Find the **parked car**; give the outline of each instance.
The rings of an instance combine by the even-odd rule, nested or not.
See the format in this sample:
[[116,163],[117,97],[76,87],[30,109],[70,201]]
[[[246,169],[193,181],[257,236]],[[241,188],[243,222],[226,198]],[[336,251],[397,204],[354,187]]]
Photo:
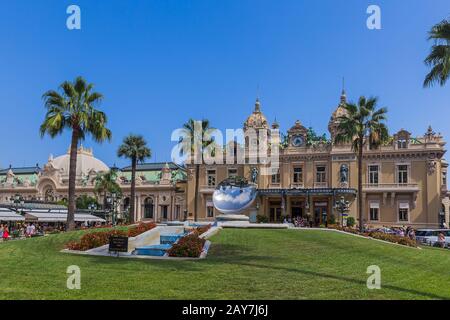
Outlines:
[[439,233],[443,233],[445,237],[445,242],[447,247],[450,243],[450,230],[448,229],[418,229],[416,232],[416,240],[419,242],[428,244],[432,245],[436,242],[438,241],[438,237]]

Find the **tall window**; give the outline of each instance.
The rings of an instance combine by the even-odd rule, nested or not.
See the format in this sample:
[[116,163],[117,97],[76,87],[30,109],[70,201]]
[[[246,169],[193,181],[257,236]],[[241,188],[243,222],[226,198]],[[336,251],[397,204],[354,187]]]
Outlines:
[[279,184],[281,179],[280,176],[280,170],[278,169],[276,173],[272,174],[271,179],[271,183],[274,184]]
[[408,142],[407,141],[406,139],[399,139],[397,142],[398,149],[406,149],[407,147]]
[[442,176],[442,185],[447,186],[447,172],[445,171],[443,171]]
[[208,186],[213,187],[216,185],[216,171],[214,170],[207,170],[207,180]]
[[379,219],[379,202],[370,202],[369,215],[369,219],[372,221],[378,221]]
[[369,184],[378,184],[379,182],[379,166],[377,165],[369,165]]
[[181,211],[180,205],[176,205],[175,208],[175,219],[178,220],[180,219],[180,215]]
[[294,183],[299,184],[303,183],[303,180],[302,167],[294,167],[293,172],[293,181]]
[[154,211],[153,199],[151,198],[146,198],[144,201],[144,218],[153,218],[153,209]]
[[207,217],[209,218],[214,217],[214,207],[210,206],[208,206],[207,209]]
[[228,169],[228,177],[231,178],[236,177],[237,175],[237,169]]
[[408,221],[409,209],[409,204],[407,203],[401,203],[399,204],[398,215],[398,220],[401,221]]
[[326,181],[326,167],[324,166],[317,166],[316,169],[316,182],[319,183],[325,183]]
[[408,182],[408,165],[398,165],[398,183],[401,184],[407,184]]

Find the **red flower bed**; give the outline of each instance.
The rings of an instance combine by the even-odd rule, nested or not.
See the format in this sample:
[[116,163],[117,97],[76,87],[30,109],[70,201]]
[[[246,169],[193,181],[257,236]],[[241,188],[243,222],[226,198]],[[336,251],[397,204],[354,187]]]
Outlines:
[[210,229],[211,228],[211,224],[207,224],[209,225],[201,226],[200,226],[194,229],[193,232],[195,234],[198,236],[202,235],[204,233]]
[[153,222],[149,223],[145,223],[141,222],[136,226],[131,227],[128,231],[128,237],[134,237],[140,234],[152,229],[156,227],[156,224]]
[[131,227],[127,232],[119,230],[102,231],[87,233],[82,236],[79,241],[73,241],[66,244],[66,248],[70,250],[75,250],[84,251],[105,245],[109,243],[110,236],[114,235],[123,236],[134,237],[142,233],[152,229],[157,226],[155,223],[140,223],[139,225]]
[[79,241],[75,241],[69,242],[65,247],[70,250],[74,250],[85,251],[94,248],[102,246],[109,243],[109,238],[113,235],[122,236],[126,236],[126,233],[124,231],[116,230],[110,230],[112,231],[100,232],[96,232],[88,233],[82,236]]
[[358,229],[354,229],[349,227],[333,226],[329,226],[330,229],[334,229],[350,233],[357,234],[363,236],[386,241],[412,247],[417,247],[417,242],[407,237],[397,236],[399,235],[388,234],[381,232],[377,232],[361,233]]
[[206,240],[198,237],[198,235],[194,233],[188,235],[182,238],[176,243],[172,247],[168,252],[170,257],[199,257],[203,249],[204,243],[205,245]]

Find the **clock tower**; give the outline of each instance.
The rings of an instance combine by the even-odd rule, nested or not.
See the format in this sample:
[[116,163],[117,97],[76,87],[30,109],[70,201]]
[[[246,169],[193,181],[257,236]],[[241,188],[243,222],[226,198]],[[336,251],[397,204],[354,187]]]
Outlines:
[[289,129],[288,132],[288,137],[289,147],[303,147],[306,145],[307,133],[307,129],[301,124],[299,120],[297,120],[294,125],[294,126]]

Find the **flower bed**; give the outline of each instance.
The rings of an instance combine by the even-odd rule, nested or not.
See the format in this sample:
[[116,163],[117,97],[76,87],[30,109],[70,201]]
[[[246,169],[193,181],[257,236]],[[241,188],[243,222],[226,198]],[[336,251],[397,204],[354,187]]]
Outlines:
[[376,232],[362,233],[357,229],[346,227],[337,226],[333,225],[328,228],[346,232],[376,239],[390,242],[402,245],[413,247],[417,247],[417,245],[416,241],[409,238],[396,235],[389,234],[381,232]]
[[409,238],[390,234],[383,233],[381,232],[371,232],[367,235],[370,237],[377,239],[391,242],[407,246],[416,247],[417,247],[417,245],[416,241]]
[[82,236],[79,241],[73,241],[66,244],[66,249],[73,250],[84,251],[105,245],[109,243],[109,238],[114,235],[119,236],[123,236],[134,237],[142,233],[152,229],[157,225],[154,223],[140,223],[139,225],[129,228],[128,232],[123,231],[119,230],[101,231],[88,233]]
[[198,236],[199,236],[206,232],[211,228],[211,224],[207,224],[209,225],[201,226],[200,226],[194,229],[193,232],[195,234]]
[[147,231],[152,229],[156,227],[156,224],[152,222],[150,223],[142,223],[142,222],[135,226],[131,227],[128,231],[128,237],[134,237]]
[[194,232],[182,238],[169,249],[168,253],[170,257],[194,257],[198,258],[202,252],[204,244],[205,244],[206,240],[201,238]]

